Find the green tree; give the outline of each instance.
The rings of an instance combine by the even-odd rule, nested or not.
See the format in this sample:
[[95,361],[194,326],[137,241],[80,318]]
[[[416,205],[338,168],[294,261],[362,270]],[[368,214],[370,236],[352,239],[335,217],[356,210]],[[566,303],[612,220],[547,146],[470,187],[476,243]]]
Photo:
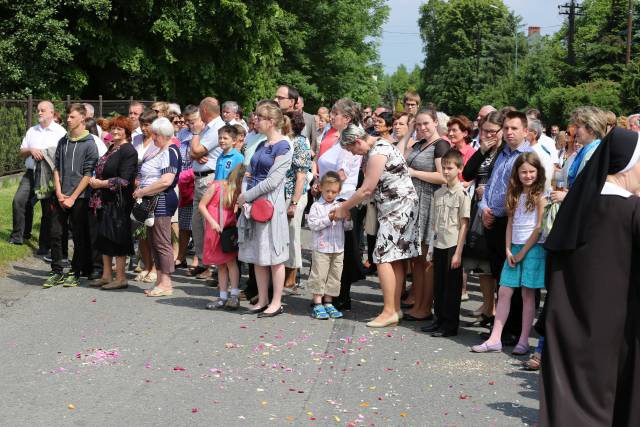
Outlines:
[[617,114],[622,112],[620,93],[620,83],[604,80],[598,81],[584,83],[574,86],[559,87],[541,90],[535,97],[532,104],[544,112],[546,119],[556,123],[566,124],[571,112],[580,106],[587,105],[593,105],[605,110],[610,110]]
[[0,96],[5,97],[24,97],[30,94],[47,95],[52,94],[52,88],[69,76],[64,68],[73,58],[72,49],[78,45],[78,41],[69,31],[68,21],[57,16],[57,5],[45,0],[29,0],[14,2],[5,0],[0,3],[0,15],[6,17],[0,21],[0,83]]
[[637,58],[625,67],[620,86],[621,86],[622,103],[627,113],[635,113],[640,112],[640,58]]
[[410,73],[402,63],[394,72],[393,74],[384,76],[380,87],[381,95],[383,103],[392,107],[396,105],[398,110],[402,111],[402,106],[401,102],[405,92],[409,90],[417,91],[420,85],[421,69],[417,64]]
[[470,108],[468,100],[470,96],[481,91],[486,87],[497,83],[499,79],[514,71],[515,44],[522,57],[526,52],[526,45],[522,36],[515,34],[519,18],[513,15],[501,0],[430,0],[421,7],[419,25],[426,55],[422,75],[422,91],[426,99],[434,102],[442,109],[452,114],[476,114]]
[[322,104],[327,105],[342,97],[350,97],[367,105],[379,102],[377,83],[373,76],[381,75],[381,67],[378,63],[378,40],[382,26],[388,15],[388,7],[383,0],[283,0],[278,4],[293,17],[291,27],[292,33],[282,38],[284,49],[284,59],[279,71],[281,81],[293,83],[307,98],[307,104],[314,108]]
[[599,79],[606,79],[619,81],[623,71],[626,52],[626,37],[628,0],[587,0],[583,3],[584,15],[577,19],[576,42],[577,75],[578,81],[587,81]]

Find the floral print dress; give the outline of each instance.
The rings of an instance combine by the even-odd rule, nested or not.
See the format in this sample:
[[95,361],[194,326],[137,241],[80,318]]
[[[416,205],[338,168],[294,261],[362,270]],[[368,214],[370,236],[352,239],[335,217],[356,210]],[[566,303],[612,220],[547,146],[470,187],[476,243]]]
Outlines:
[[379,139],[374,145],[363,160],[366,162],[371,156],[382,155],[387,159],[374,194],[379,224],[376,243],[373,253],[373,260],[377,264],[412,258],[420,255],[421,250],[418,232],[417,218],[418,198],[404,158],[397,148],[386,141]]

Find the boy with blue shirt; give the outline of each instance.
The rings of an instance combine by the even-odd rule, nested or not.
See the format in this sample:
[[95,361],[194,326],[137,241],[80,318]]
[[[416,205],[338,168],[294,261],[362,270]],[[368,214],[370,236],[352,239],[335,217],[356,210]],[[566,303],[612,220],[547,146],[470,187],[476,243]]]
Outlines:
[[240,152],[234,148],[234,146],[238,138],[238,131],[233,125],[226,125],[218,130],[218,143],[222,151],[216,162],[215,176],[215,180],[226,180],[228,176],[235,167],[243,162],[244,158]]

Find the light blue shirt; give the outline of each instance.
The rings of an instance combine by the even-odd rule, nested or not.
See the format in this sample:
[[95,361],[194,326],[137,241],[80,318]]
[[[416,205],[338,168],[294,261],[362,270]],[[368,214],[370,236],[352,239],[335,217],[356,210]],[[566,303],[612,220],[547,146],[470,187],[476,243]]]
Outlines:
[[489,180],[485,188],[482,200],[479,204],[479,209],[490,208],[495,217],[507,217],[506,202],[506,197],[509,181],[515,161],[520,154],[532,151],[528,141],[524,141],[519,147],[513,150],[506,144],[500,153],[499,153]]
[[218,144],[218,130],[226,124],[219,115],[218,117],[208,123],[207,124],[200,134],[200,144],[204,146],[209,152],[205,155],[208,159],[207,164],[201,164],[194,159],[192,163],[194,172],[198,172],[215,171],[217,159],[222,152]]
[[231,172],[235,167],[243,162],[244,158],[242,154],[234,148],[228,153],[221,153],[217,160],[215,176],[215,180],[226,180]]

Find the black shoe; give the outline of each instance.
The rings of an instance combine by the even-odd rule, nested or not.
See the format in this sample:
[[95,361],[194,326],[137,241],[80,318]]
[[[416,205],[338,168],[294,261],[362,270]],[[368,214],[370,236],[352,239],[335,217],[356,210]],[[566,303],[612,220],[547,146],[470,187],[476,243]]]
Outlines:
[[49,255],[49,249],[39,248],[36,253],[37,256],[42,256]]
[[272,313],[267,313],[263,311],[256,316],[259,318],[268,318],[277,316],[283,313],[284,313],[284,308],[281,306],[279,309]]
[[518,342],[519,337],[509,333],[503,333],[501,339],[503,347],[506,346],[513,346],[517,344]]
[[32,237],[32,235],[30,234],[26,235],[24,235],[23,238],[24,241],[27,241],[31,239]]
[[10,239],[9,239],[8,243],[14,245],[22,245],[23,243],[24,242],[19,240],[12,238]]
[[431,324],[420,328],[421,331],[426,333],[430,333],[438,331],[440,328],[440,324],[436,323],[438,322],[434,322]]
[[481,317],[474,321],[468,323],[468,326],[473,327],[486,327],[491,328],[493,324],[494,320],[494,316],[487,316],[481,313]]
[[457,336],[457,332],[448,332],[440,330],[437,330],[431,333],[432,338],[433,337],[446,337]]
[[351,300],[350,298],[346,300],[335,300],[333,303],[334,307],[339,311],[351,310]]
[[247,311],[251,314],[259,314],[265,311],[268,306],[269,305],[266,305],[262,307],[257,309],[251,309]]
[[417,318],[407,313],[405,313],[402,320],[407,321],[429,321],[434,319],[434,318],[433,314],[423,318]]
[[[96,280],[101,278],[103,273],[102,271],[98,270],[94,270],[93,272],[85,276],[90,280]],[[84,274],[83,275],[84,277]]]

